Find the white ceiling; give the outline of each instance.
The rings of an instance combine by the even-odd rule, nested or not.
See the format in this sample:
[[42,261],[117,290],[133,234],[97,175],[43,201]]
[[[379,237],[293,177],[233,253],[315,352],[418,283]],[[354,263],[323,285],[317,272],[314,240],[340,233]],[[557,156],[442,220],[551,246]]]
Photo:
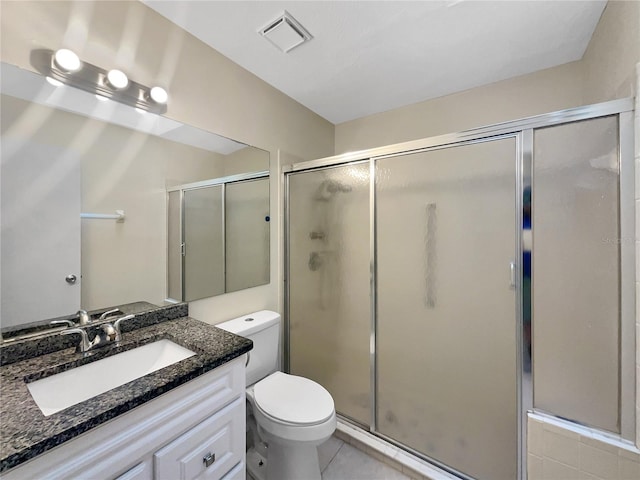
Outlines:
[[[338,123],[581,59],[607,1],[472,1],[242,1],[142,0],[146,4],[235,62],[331,122]],[[285,54],[260,35],[257,31],[280,15],[285,10],[295,17],[315,38]]]

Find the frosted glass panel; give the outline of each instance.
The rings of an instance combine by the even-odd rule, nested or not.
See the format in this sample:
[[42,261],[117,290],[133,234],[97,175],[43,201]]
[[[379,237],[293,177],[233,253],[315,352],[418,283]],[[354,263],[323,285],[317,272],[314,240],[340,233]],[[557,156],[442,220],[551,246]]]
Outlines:
[[269,178],[246,181],[227,184],[225,193],[226,255],[226,291],[230,292],[269,283]]
[[516,295],[510,284],[510,262],[514,260],[516,231],[515,188],[516,145],[514,138],[491,141],[377,160],[376,182],[377,290],[378,319],[377,352],[377,425],[380,432],[444,464],[480,480],[515,479],[517,473]]
[[291,373],[311,378],[327,388],[334,398],[338,412],[368,426],[371,416],[370,358],[369,347],[371,316],[370,312],[369,231],[369,167],[367,163],[289,175],[289,225],[290,359]]
[[184,272],[184,301],[190,301],[223,293],[225,289],[224,248],[224,236],[222,216],[223,208],[222,186],[215,186],[184,191],[184,237],[185,245]]
[[533,318],[534,406],[567,418],[615,432],[620,432],[618,409],[619,399],[619,242],[617,117],[609,117],[536,130],[534,138],[533,231]]
[[170,191],[168,194],[168,270],[168,298],[178,300],[182,300],[182,275],[181,218],[181,193],[178,191]]

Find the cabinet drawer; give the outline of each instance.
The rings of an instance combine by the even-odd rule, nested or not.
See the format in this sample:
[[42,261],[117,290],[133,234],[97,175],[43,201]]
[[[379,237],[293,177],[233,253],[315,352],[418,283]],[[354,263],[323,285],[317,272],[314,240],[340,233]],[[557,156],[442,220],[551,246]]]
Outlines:
[[240,397],[230,404],[179,437],[154,454],[154,464],[155,478],[159,480],[189,480],[196,479],[217,480],[221,478],[239,462],[243,460],[245,449],[245,397]]
[[121,475],[114,480],[153,480],[153,462],[151,456],[148,459],[138,464]]

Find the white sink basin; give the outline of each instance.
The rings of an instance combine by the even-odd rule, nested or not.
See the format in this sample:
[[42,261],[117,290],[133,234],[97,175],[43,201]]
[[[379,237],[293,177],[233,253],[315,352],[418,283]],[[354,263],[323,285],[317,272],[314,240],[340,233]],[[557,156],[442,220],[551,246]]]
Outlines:
[[44,415],[48,416],[105,392],[194,355],[195,353],[169,340],[164,339],[50,376],[27,384],[29,390],[36,403]]

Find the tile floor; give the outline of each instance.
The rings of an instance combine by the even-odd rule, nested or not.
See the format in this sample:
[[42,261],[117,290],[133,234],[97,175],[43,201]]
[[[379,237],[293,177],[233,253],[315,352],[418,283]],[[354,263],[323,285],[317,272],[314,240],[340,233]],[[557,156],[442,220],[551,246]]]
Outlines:
[[[319,460],[323,480],[412,480],[408,476],[370,456],[340,439],[333,436],[318,448]],[[247,480],[253,480],[252,476],[247,473]]]
[[352,446],[333,436],[318,448],[319,454],[319,461],[322,473],[322,480],[411,480],[409,477]]

